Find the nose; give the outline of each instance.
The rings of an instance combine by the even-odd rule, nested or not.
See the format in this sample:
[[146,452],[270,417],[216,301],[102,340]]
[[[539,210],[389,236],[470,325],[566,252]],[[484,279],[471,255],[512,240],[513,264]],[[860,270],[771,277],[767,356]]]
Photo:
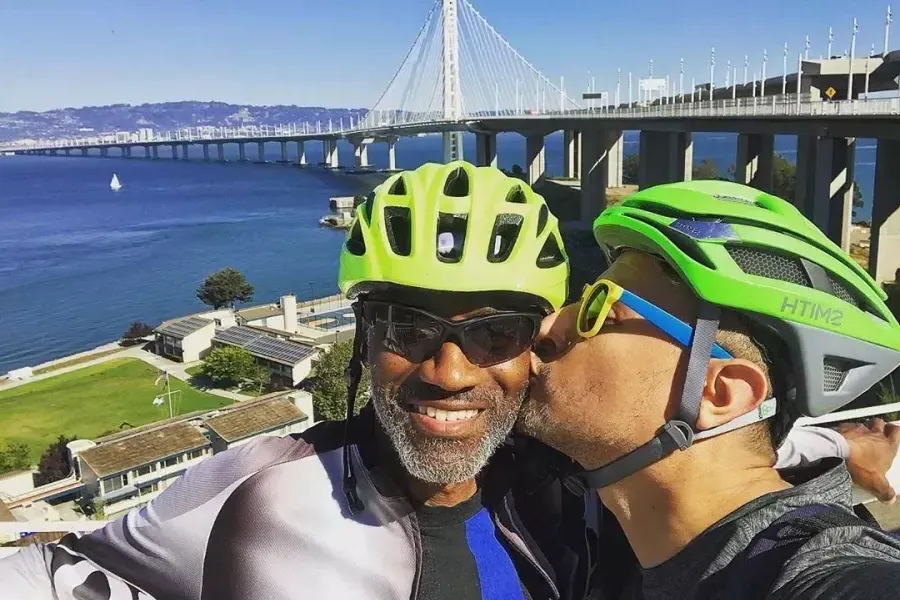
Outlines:
[[540,331],[535,343],[536,353],[544,360],[552,360],[564,353],[570,346],[578,341],[577,325],[578,304],[574,304],[565,307],[558,311],[549,315],[542,320]]
[[450,341],[445,341],[432,358],[422,362],[420,369],[420,379],[424,382],[441,388],[450,392],[458,392],[476,386],[479,382],[480,369],[469,361],[458,345]]

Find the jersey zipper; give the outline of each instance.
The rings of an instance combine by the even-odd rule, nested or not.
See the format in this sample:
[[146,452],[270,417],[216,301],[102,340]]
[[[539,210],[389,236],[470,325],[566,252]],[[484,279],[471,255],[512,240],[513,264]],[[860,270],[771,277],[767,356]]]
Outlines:
[[[560,593],[552,578],[541,565],[524,540],[516,531],[507,528],[499,517],[495,517],[497,526],[511,544],[543,577],[551,589],[556,599],[560,599]],[[503,506],[505,510],[510,516],[511,528],[515,527],[511,514],[512,512],[508,503],[508,497],[503,497]]]

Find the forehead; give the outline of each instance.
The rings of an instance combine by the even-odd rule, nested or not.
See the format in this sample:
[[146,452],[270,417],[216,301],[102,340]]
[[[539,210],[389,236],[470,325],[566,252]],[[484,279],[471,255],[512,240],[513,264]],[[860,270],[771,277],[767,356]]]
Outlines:
[[455,292],[393,287],[370,294],[371,299],[418,308],[447,319],[458,319],[509,311],[531,312],[537,314],[541,313],[528,298],[522,294],[491,292]]
[[613,263],[603,276],[635,294],[688,322],[692,322],[696,315],[698,304],[698,300],[688,285],[681,280],[676,272],[660,259],[651,255],[626,249]]

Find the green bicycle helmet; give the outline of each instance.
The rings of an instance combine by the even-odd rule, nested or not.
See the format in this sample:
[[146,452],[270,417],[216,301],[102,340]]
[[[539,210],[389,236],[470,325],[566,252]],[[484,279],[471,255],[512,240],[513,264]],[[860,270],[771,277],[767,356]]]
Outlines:
[[823,234],[790,203],[750,187],[728,181],[691,181],[654,186],[629,196],[620,205],[608,208],[593,222],[594,237],[611,261],[623,249],[633,249],[660,257],[673,267],[701,300],[679,412],[651,442],[607,466],[589,473],[588,483],[600,488],[663,458],[674,449],[686,449],[694,441],[772,416],[775,403],[763,403],[756,414],[709,431],[695,432],[702,387],[722,307],[743,314],[768,335],[775,335],[787,349],[793,388],[776,401],[791,416],[818,416],[834,411],[858,397],[900,365],[900,326],[884,302],[886,294],[859,265]]
[[349,298],[390,285],[450,292],[509,292],[529,296],[547,313],[560,308],[566,298],[569,268],[556,217],[551,214],[544,199],[523,182],[491,167],[476,167],[468,162],[458,161],[443,165],[430,163],[392,176],[376,188],[359,207],[340,256],[339,281],[340,291]]

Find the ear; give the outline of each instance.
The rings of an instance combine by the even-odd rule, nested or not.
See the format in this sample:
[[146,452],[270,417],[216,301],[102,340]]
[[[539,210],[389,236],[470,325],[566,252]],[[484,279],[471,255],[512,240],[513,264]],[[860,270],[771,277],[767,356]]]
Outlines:
[[726,423],[757,408],[767,397],[768,388],[766,376],[760,367],[749,361],[741,359],[712,359],[709,365],[698,420],[696,426],[698,430],[706,430]]

